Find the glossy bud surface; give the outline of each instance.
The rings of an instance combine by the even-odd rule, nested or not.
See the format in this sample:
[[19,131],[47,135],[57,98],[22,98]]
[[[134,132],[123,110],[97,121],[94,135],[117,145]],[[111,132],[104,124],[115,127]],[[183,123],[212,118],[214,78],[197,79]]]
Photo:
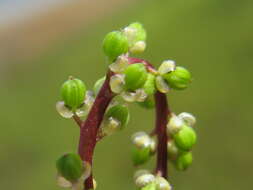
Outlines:
[[86,87],[84,83],[79,79],[77,79],[70,77],[70,79],[65,82],[64,83],[61,88],[61,96],[66,106],[67,106],[71,109],[74,110],[76,109],[83,104],[85,97],[86,91]]

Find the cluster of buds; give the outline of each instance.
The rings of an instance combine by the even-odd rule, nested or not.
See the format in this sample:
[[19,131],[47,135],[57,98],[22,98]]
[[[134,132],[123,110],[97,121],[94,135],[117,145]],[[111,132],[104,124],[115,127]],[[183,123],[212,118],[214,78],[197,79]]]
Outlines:
[[163,93],[165,93],[169,92],[170,89],[181,90],[186,89],[191,82],[191,75],[189,71],[183,67],[179,66],[176,66],[176,65],[175,61],[171,60],[167,60],[163,61],[158,70],[158,73],[156,79],[156,86],[159,91]]
[[[110,32],[105,37],[103,43],[103,50],[109,63],[109,70],[107,74],[95,82],[92,90],[87,90],[85,84],[79,79],[71,77],[62,84],[61,91],[61,101],[57,102],[56,108],[60,115],[66,118],[74,118],[79,125],[82,136],[80,135],[79,153],[83,159],[86,152],[82,150],[87,148],[89,154],[93,154],[94,144],[103,137],[110,135],[125,128],[129,121],[130,116],[128,107],[126,103],[134,102],[143,107],[149,109],[156,107],[158,119],[161,112],[161,119],[165,122],[157,122],[156,127],[150,135],[145,132],[137,132],[132,137],[133,148],[132,155],[133,164],[136,166],[146,163],[153,156],[157,154],[157,158],[161,158],[161,154],[165,157],[165,162],[161,159],[164,167],[159,169],[166,171],[156,171],[153,174],[146,170],[138,170],[134,176],[135,182],[139,190],[172,190],[171,184],[167,181],[167,163],[166,156],[174,164],[177,169],[184,170],[188,168],[192,162],[192,148],[196,141],[196,134],[193,128],[192,128],[196,121],[191,114],[184,112],[178,115],[171,113],[167,103],[166,94],[171,90],[182,90],[187,88],[192,81],[190,72],[182,66],[176,66],[175,60],[164,60],[157,70],[145,60],[136,58],[131,58],[130,54],[138,54],[144,52],[146,45],[146,32],[142,24],[135,22],[120,30]],[[96,183],[91,174],[91,161],[92,155],[88,155],[88,159],[89,163],[82,160],[78,154],[66,154],[59,159],[56,164],[58,172],[58,184],[63,187],[71,188],[74,190],[79,190],[83,189],[83,181],[87,179],[88,185],[85,189],[95,189]],[[88,117],[84,122],[78,117],[86,116]],[[117,96],[121,97],[121,99],[113,100]],[[91,140],[81,139],[84,138],[95,138]],[[165,137],[163,142],[161,136]]]
[[196,142],[197,138],[196,134],[193,128],[193,126],[196,122],[196,121],[195,117],[191,114],[189,113],[183,112],[178,115],[178,116],[174,114],[173,115],[170,119],[167,125],[167,131],[171,138],[170,139],[167,144],[168,154],[169,158],[178,170],[184,170],[188,168],[192,163],[192,151],[191,153],[192,148]]
[[158,175],[154,175],[150,172],[147,170],[137,170],[134,176],[135,183],[138,189],[143,190],[172,190],[172,188],[169,182],[164,178]]

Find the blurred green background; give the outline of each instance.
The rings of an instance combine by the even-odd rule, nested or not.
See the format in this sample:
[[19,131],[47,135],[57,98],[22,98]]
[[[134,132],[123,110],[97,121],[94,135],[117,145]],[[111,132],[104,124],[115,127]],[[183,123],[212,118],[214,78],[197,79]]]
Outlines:
[[[143,23],[148,33],[148,48],[142,57],[149,60],[157,67],[164,59],[171,59],[176,60],[177,64],[187,67],[193,74],[194,80],[191,86],[186,91],[172,92],[169,96],[169,102],[174,112],[179,113],[183,111],[190,112],[197,116],[198,122],[196,128],[198,135],[198,143],[194,150],[194,164],[188,171],[183,173],[175,171],[173,167],[169,167],[170,180],[176,190],[226,190],[249,189],[252,182],[253,153],[251,148],[253,127],[252,122],[253,107],[251,99],[253,91],[251,87],[253,67],[253,1],[247,0],[238,1],[234,0],[142,0],[128,3],[123,6],[113,8],[109,14],[101,16],[90,24],[67,38],[50,46],[44,53],[29,59],[23,60],[18,57],[3,65],[0,71],[0,82],[1,100],[0,123],[1,127],[0,140],[0,179],[1,189],[38,190],[48,189],[53,190],[61,189],[55,185],[56,168],[55,161],[62,153],[76,151],[79,131],[72,120],[68,120],[60,117],[55,110],[55,104],[59,99],[59,89],[63,81],[70,75],[78,77],[85,81],[88,87],[92,88],[94,82],[106,72],[105,58],[101,49],[101,43],[106,33],[124,26],[133,21],[139,21]],[[140,130],[150,131],[154,123],[153,111],[147,111],[135,105],[131,105],[131,121],[129,126],[123,131],[103,140],[96,148],[94,166],[94,174],[98,184],[98,190],[124,190],[135,189],[132,177],[135,168],[131,166],[130,155],[131,147],[130,138],[131,134]],[[152,169],[152,161],[144,166]]]

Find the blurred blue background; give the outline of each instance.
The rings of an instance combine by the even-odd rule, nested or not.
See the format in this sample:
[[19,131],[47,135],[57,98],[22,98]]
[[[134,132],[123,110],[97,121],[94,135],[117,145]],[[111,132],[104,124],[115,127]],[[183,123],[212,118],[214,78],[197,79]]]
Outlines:
[[[106,33],[124,26],[133,21],[139,21],[143,23],[148,33],[148,49],[142,56],[157,66],[165,59],[174,59],[178,64],[186,67],[193,73],[194,81],[186,91],[172,92],[168,97],[173,111],[177,113],[184,111],[190,112],[197,116],[198,122],[196,128],[198,135],[198,143],[194,150],[194,163],[188,171],[183,173],[175,171],[173,167],[169,166],[170,180],[176,190],[226,190],[249,189],[252,182],[253,153],[251,149],[253,128],[252,123],[253,108],[251,99],[253,91],[251,87],[253,67],[253,1],[247,0],[180,0],[176,1],[166,0],[153,0],[128,1],[124,0],[66,1],[42,1],[0,1],[0,93],[1,100],[0,123],[1,128],[0,139],[0,183],[2,189],[38,190],[47,189],[57,190],[55,179],[56,174],[55,160],[65,152],[74,152],[77,148],[79,130],[72,121],[61,118],[55,111],[55,104],[59,99],[59,89],[63,81],[70,75],[80,77],[91,89],[95,81],[105,73],[107,67],[101,47],[102,40]],[[98,189],[118,189],[127,190],[135,188],[132,178],[135,168],[131,166],[130,155],[131,148],[130,139],[131,134],[140,130],[150,131],[154,123],[153,111],[147,111],[135,105],[130,105],[131,119],[129,126],[123,131],[105,139],[98,145],[95,153],[94,174],[98,184]],[[152,168],[154,160],[143,167]]]

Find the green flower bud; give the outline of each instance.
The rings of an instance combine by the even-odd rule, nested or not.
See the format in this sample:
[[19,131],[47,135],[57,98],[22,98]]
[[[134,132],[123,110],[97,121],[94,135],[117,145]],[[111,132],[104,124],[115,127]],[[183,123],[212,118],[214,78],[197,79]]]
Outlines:
[[109,61],[114,61],[117,57],[128,52],[128,42],[127,37],[120,32],[118,31],[115,31],[108,33],[105,38],[103,42],[103,49],[105,53],[108,57],[111,60]]
[[127,67],[125,71],[124,70],[125,78],[125,89],[128,90],[135,90],[142,87],[145,83],[148,76],[145,66],[141,63],[136,63],[138,64],[133,64]]
[[110,118],[111,117],[119,121],[120,123],[121,129],[125,127],[128,124],[130,117],[129,111],[127,106],[118,104],[119,105],[115,105],[109,108],[105,115],[106,118]]
[[84,101],[86,92],[86,87],[84,83],[79,79],[75,79],[71,77],[66,82],[65,81],[61,88],[61,95],[64,102],[66,106],[67,106],[74,111],[76,109],[82,105]]
[[187,169],[192,163],[193,159],[192,154],[191,152],[185,152],[181,154],[180,154],[175,162],[175,166],[177,169],[182,171]]
[[191,76],[190,72],[186,69],[182,67],[176,67],[175,71],[173,71],[163,75],[163,77],[167,82],[169,86],[170,87],[177,90],[182,90],[186,88],[187,88],[191,81]]
[[148,95],[152,95],[154,94],[156,90],[155,83],[155,76],[152,74],[148,73],[146,81],[144,84],[143,88],[146,94]]
[[190,150],[195,143],[196,143],[197,137],[195,131],[194,132],[193,128],[189,127],[185,125],[184,125],[180,131],[174,135],[174,139],[177,146],[179,148],[186,151]]
[[79,179],[82,176],[84,169],[83,163],[79,155],[78,154],[70,153],[68,154],[66,154],[57,160],[56,165],[58,171],[60,175],[64,177],[66,179],[70,181],[75,181]]
[[147,109],[151,109],[154,108],[155,104],[154,97],[153,96],[149,96],[144,100],[146,101],[140,102],[137,103],[142,107]]
[[149,184],[141,188],[141,190],[156,190],[157,187],[155,183],[149,183]]
[[96,83],[94,85],[93,90],[96,95],[97,95],[101,88],[106,78],[105,76],[96,81]]
[[151,148],[149,147],[139,148],[141,147],[134,147],[132,153],[132,158],[134,165],[139,165],[143,164],[149,160],[151,156]]

